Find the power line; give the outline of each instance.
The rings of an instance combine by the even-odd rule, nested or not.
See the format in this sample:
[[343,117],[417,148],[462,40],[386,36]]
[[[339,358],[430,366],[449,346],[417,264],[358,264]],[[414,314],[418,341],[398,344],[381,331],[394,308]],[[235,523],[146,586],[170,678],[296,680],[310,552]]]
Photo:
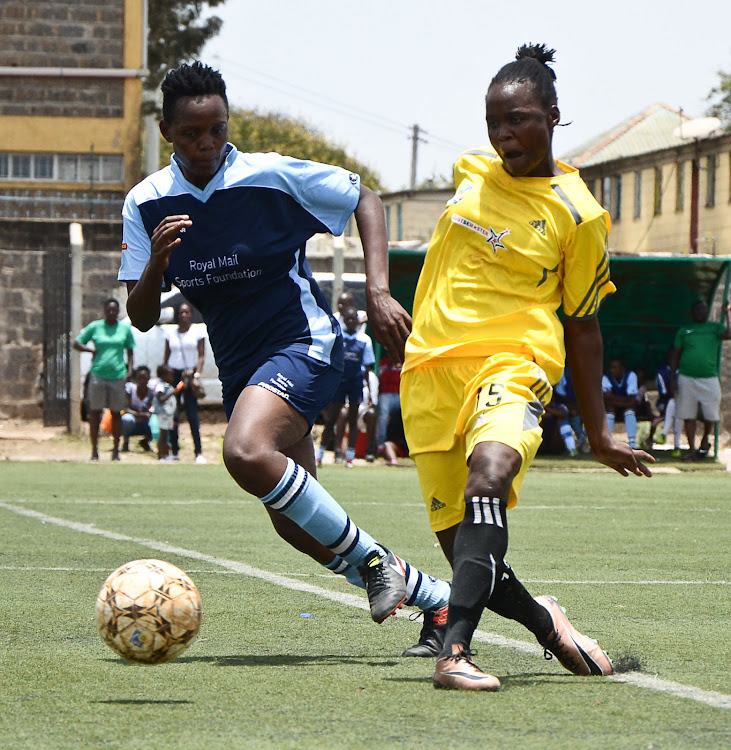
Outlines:
[[[375,114],[359,107],[345,103],[334,98],[293,84],[277,77],[223,57],[215,56],[215,58],[235,68],[242,69],[250,73],[273,82],[277,85],[260,81],[238,72],[233,73],[234,77],[244,80],[250,83],[282,93],[288,96],[345,116],[362,121],[366,119],[370,125],[401,134],[407,139],[411,139],[413,126],[404,124],[383,116]],[[459,152],[465,149],[465,144],[459,144],[421,129],[419,133],[430,136],[430,142],[437,148]]]

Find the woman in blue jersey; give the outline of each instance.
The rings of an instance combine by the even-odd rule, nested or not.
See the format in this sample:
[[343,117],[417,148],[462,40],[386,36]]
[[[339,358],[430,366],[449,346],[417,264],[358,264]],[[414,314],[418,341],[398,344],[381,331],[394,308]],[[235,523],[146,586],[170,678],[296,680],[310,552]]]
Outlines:
[[237,484],[262,500],[278,533],[294,547],[367,589],[373,620],[381,622],[405,602],[429,612],[444,609],[450,586],[413,570],[357,526],[316,480],[315,456],[310,431],[315,417],[330,401],[344,370],[341,331],[313,278],[305,256],[305,241],[318,231],[341,234],[349,217],[354,214],[364,248],[369,320],[382,344],[394,357],[401,357],[411,318],[389,294],[385,221],[380,199],[353,174],[338,168],[274,154],[243,154],[228,142],[228,104],[220,73],[198,62],[170,71],[163,82],[163,118],[159,129],[175,150],[170,166],[152,175],[132,189],[125,202],[123,249],[119,279],[128,283],[128,313],[135,326],[147,331],[160,317],[160,289],[173,283],[204,316],[223,387],[223,399],[229,420],[223,451],[225,464]]

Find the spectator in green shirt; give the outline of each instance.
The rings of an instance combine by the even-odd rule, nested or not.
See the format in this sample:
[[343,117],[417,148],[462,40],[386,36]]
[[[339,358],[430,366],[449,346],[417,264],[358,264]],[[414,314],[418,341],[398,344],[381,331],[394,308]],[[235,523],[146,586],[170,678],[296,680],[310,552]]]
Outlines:
[[98,461],[98,435],[102,411],[108,407],[112,415],[112,427],[113,447],[112,460],[119,460],[119,443],[121,435],[121,411],[125,408],[126,402],[125,382],[127,377],[131,377],[134,366],[133,357],[133,349],[135,342],[130,324],[118,320],[120,308],[119,302],[111,297],[104,302],[104,318],[93,321],[83,329],[73,344],[75,351],[92,353],[93,357],[87,392],[89,415],[90,437],[92,450],[91,461]]
[[[706,302],[698,299],[691,308],[693,323],[680,329],[676,334],[671,362],[671,371],[676,392],[677,418],[683,420],[690,451],[683,459],[690,461],[706,458],[710,448],[710,435],[720,418],[721,389],[720,382],[720,352],[723,341],[731,338],[729,323],[730,301],[723,308],[724,322],[708,322],[709,308]],[[695,448],[696,422],[700,407],[704,424],[704,433],[697,453]]]

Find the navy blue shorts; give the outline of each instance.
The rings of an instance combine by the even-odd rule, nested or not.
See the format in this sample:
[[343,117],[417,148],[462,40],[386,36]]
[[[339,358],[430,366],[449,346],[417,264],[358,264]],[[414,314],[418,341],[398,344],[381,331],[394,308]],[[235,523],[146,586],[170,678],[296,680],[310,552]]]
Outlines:
[[304,416],[311,428],[318,414],[333,400],[333,396],[342,378],[342,372],[331,365],[312,358],[300,351],[290,348],[273,354],[263,362],[255,363],[250,370],[242,374],[239,387],[227,389],[222,400],[229,420],[237,400],[244,388],[250,385],[258,385],[278,395]]
[[360,404],[363,399],[363,387],[364,383],[362,375],[356,378],[342,379],[332,399],[332,403],[344,404],[347,400],[351,404]]

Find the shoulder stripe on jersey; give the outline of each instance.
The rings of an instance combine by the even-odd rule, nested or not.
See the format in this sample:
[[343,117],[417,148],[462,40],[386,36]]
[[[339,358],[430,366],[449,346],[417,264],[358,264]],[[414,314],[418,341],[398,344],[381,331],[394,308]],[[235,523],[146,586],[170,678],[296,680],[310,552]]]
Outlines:
[[598,290],[609,282],[609,261],[608,254],[605,250],[602,259],[597,267],[595,279],[588,292],[575,311],[570,317],[575,318],[586,317],[595,314],[598,298]]
[[583,220],[578,211],[564,191],[558,184],[553,184],[552,188],[566,205],[570,211],[577,225],[581,224]]

